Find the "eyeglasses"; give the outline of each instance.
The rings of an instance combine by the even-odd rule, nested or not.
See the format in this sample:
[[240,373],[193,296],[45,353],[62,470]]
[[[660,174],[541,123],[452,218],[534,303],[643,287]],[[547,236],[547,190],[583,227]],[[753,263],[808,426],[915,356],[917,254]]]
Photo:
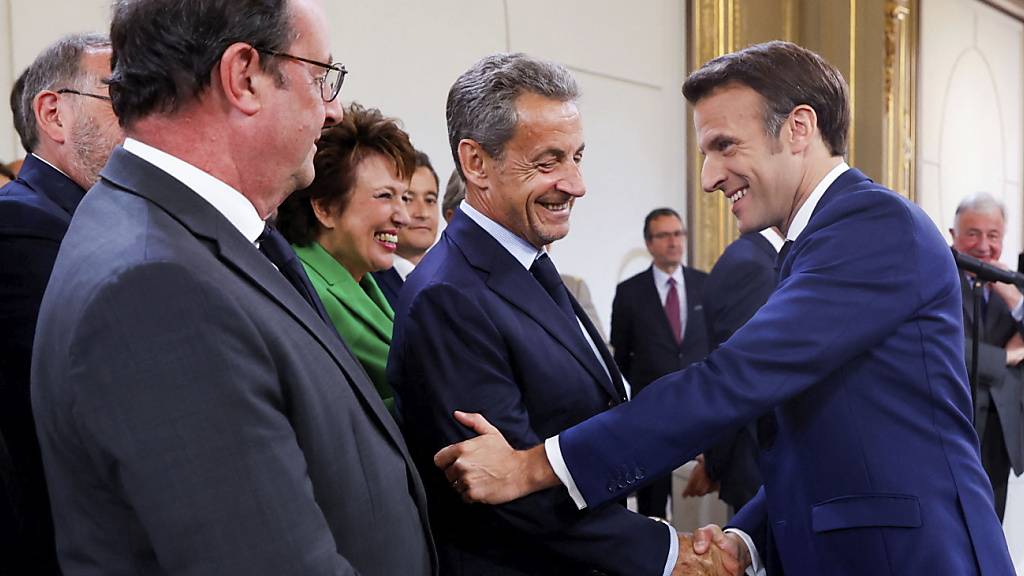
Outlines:
[[109,96],[98,94],[82,92],[74,89],[63,88],[56,91],[56,93],[61,94],[71,94],[89,97],[109,102],[113,99]]
[[651,239],[658,240],[662,240],[670,238],[680,238],[686,236],[686,232],[681,230],[675,230],[677,231],[666,232],[662,232],[651,234]]
[[326,73],[321,77],[316,78],[320,85],[322,99],[326,102],[332,102],[338,95],[345,78],[348,73],[344,65],[338,62],[326,63],[271,50],[256,48],[256,51],[273,56],[285,58],[301,62],[311,64],[326,69]]

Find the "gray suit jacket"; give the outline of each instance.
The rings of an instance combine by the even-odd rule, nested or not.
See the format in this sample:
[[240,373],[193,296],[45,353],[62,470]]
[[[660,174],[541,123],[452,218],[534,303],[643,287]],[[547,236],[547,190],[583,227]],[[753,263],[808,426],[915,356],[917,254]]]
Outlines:
[[[994,404],[998,412],[1011,465],[1016,475],[1024,474],[1024,392],[1024,367],[1006,367],[1005,345],[1020,328],[1002,299],[993,294],[989,299],[978,347],[978,383],[975,407],[975,426],[980,438],[984,438],[989,406]],[[975,322],[972,295],[969,284],[961,277],[966,343],[966,354],[968,370],[971,366],[973,326]]]
[[285,278],[220,213],[172,177],[119,147],[77,213],[60,252],[41,309],[32,366],[32,399],[54,515],[59,555],[64,574],[313,575],[425,575],[437,573],[422,487],[398,430],[356,359]]

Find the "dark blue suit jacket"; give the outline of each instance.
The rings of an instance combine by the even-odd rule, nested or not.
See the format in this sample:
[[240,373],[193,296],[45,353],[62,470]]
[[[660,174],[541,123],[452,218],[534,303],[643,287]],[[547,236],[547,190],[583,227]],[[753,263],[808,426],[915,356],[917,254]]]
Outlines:
[[761,465],[765,489],[733,519],[737,527],[753,529],[767,521],[786,576],[837,575],[1010,574],[1014,572],[1001,528],[992,508],[992,491],[979,460],[963,354],[960,286],[950,252],[932,221],[916,206],[851,169],[829,187],[780,269],[780,284],[761,310],[705,361],[657,381],[633,401],[564,432],[559,439],[564,460],[588,503],[595,505],[617,499],[636,487],[629,481],[664,473],[702,451],[719,434],[771,411],[777,426],[772,437],[762,439]]
[[0,523],[13,529],[17,536],[0,542],[0,573],[29,571],[34,574],[57,573],[50,511],[29,397],[29,380],[32,346],[40,303],[53,268],[60,244],[68,228],[72,215],[85,193],[75,182],[33,155],[27,155],[17,179],[0,188],[0,351],[0,431],[7,444],[14,478],[9,486],[0,485],[0,490],[6,490],[13,507],[14,518],[0,517]]
[[[708,334],[709,350],[715,350],[752,317],[774,291],[777,280],[775,268],[777,253],[773,245],[760,233],[754,232],[743,235],[727,247],[712,269],[705,284],[704,297],[704,313]],[[710,478],[720,483],[719,498],[738,510],[755,495],[762,482],[757,462],[757,446],[753,422],[727,435],[705,451],[705,467]]]
[[611,324],[611,340],[616,361],[632,387],[634,395],[640,392],[650,383],[666,374],[676,371],[704,358],[708,351],[703,304],[704,284],[708,274],[688,267],[683,267],[683,271],[687,308],[687,318],[682,343],[676,344],[653,277],[653,266],[618,284],[613,302]]
[[371,273],[392,309],[398,308],[399,295],[404,282],[401,276],[394,267],[388,269]]
[[[388,378],[397,395],[397,407],[405,435],[427,487],[431,515],[444,575],[587,574],[593,568],[609,574],[662,574],[670,538],[666,527],[614,504],[588,511],[579,511],[562,488],[547,490],[503,506],[464,505],[431,460],[437,449],[476,435],[456,422],[451,414],[456,409],[482,413],[517,448],[532,446],[564,429],[625,400],[623,391],[613,385],[584,338],[578,324],[564,315],[532,275],[496,240],[460,211],[402,289],[389,360]],[[576,315],[589,322],[577,304]]]

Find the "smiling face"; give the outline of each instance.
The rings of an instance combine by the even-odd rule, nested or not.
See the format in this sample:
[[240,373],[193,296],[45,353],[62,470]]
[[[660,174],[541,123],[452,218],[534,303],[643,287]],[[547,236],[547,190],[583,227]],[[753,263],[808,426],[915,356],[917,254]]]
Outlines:
[[955,225],[950,231],[953,241],[953,248],[958,251],[987,262],[998,261],[1001,255],[1005,224],[1002,214],[998,211],[978,211],[966,210],[957,215]]
[[475,208],[538,248],[564,237],[568,234],[571,209],[576,199],[586,194],[580,166],[584,145],[580,115],[575,103],[559,101],[528,93],[517,97],[516,104],[518,121],[513,137],[507,142],[501,159],[485,157],[486,184],[476,195]]
[[357,165],[355,181],[344,209],[339,213],[336,208],[315,204],[315,213],[323,229],[317,241],[359,281],[366,273],[390,268],[393,264],[393,255],[397,247],[399,230],[408,224],[409,218],[403,199],[403,195],[410,183],[399,178],[394,163],[379,153],[371,153]]
[[409,188],[406,194],[406,205],[409,215],[409,225],[399,230],[399,240],[397,254],[416,263],[433,244],[436,238],[439,218],[438,195],[437,183],[429,168],[421,165],[414,173],[411,179]]
[[719,88],[694,105],[694,121],[698,142],[704,158],[701,176],[703,189],[707,192],[722,191],[732,204],[732,213],[738,218],[740,231],[746,233],[774,226],[786,231],[796,209],[802,169],[797,155],[791,154],[786,141],[789,124],[783,124],[781,136],[775,139],[766,133],[764,121],[764,103],[762,97],[751,88],[735,84]]

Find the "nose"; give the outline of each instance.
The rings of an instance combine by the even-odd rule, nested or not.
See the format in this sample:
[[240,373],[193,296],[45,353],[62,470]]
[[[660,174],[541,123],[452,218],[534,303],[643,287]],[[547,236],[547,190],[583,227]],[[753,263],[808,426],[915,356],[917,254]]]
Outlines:
[[701,174],[701,184],[704,191],[709,193],[723,188],[727,179],[726,173],[721,168],[718,162],[714,160],[712,156],[706,156],[704,159]]
[[394,204],[391,221],[396,227],[401,228],[407,227],[410,221],[410,216],[405,202],[400,197]]
[[340,98],[335,98],[333,101],[325,103],[325,115],[324,128],[334,126],[342,121],[344,113]]
[[580,165],[574,162],[570,162],[566,170],[566,174],[557,182],[556,189],[561,192],[568,194],[574,197],[581,197],[585,195],[586,189],[582,173],[582,169]]

